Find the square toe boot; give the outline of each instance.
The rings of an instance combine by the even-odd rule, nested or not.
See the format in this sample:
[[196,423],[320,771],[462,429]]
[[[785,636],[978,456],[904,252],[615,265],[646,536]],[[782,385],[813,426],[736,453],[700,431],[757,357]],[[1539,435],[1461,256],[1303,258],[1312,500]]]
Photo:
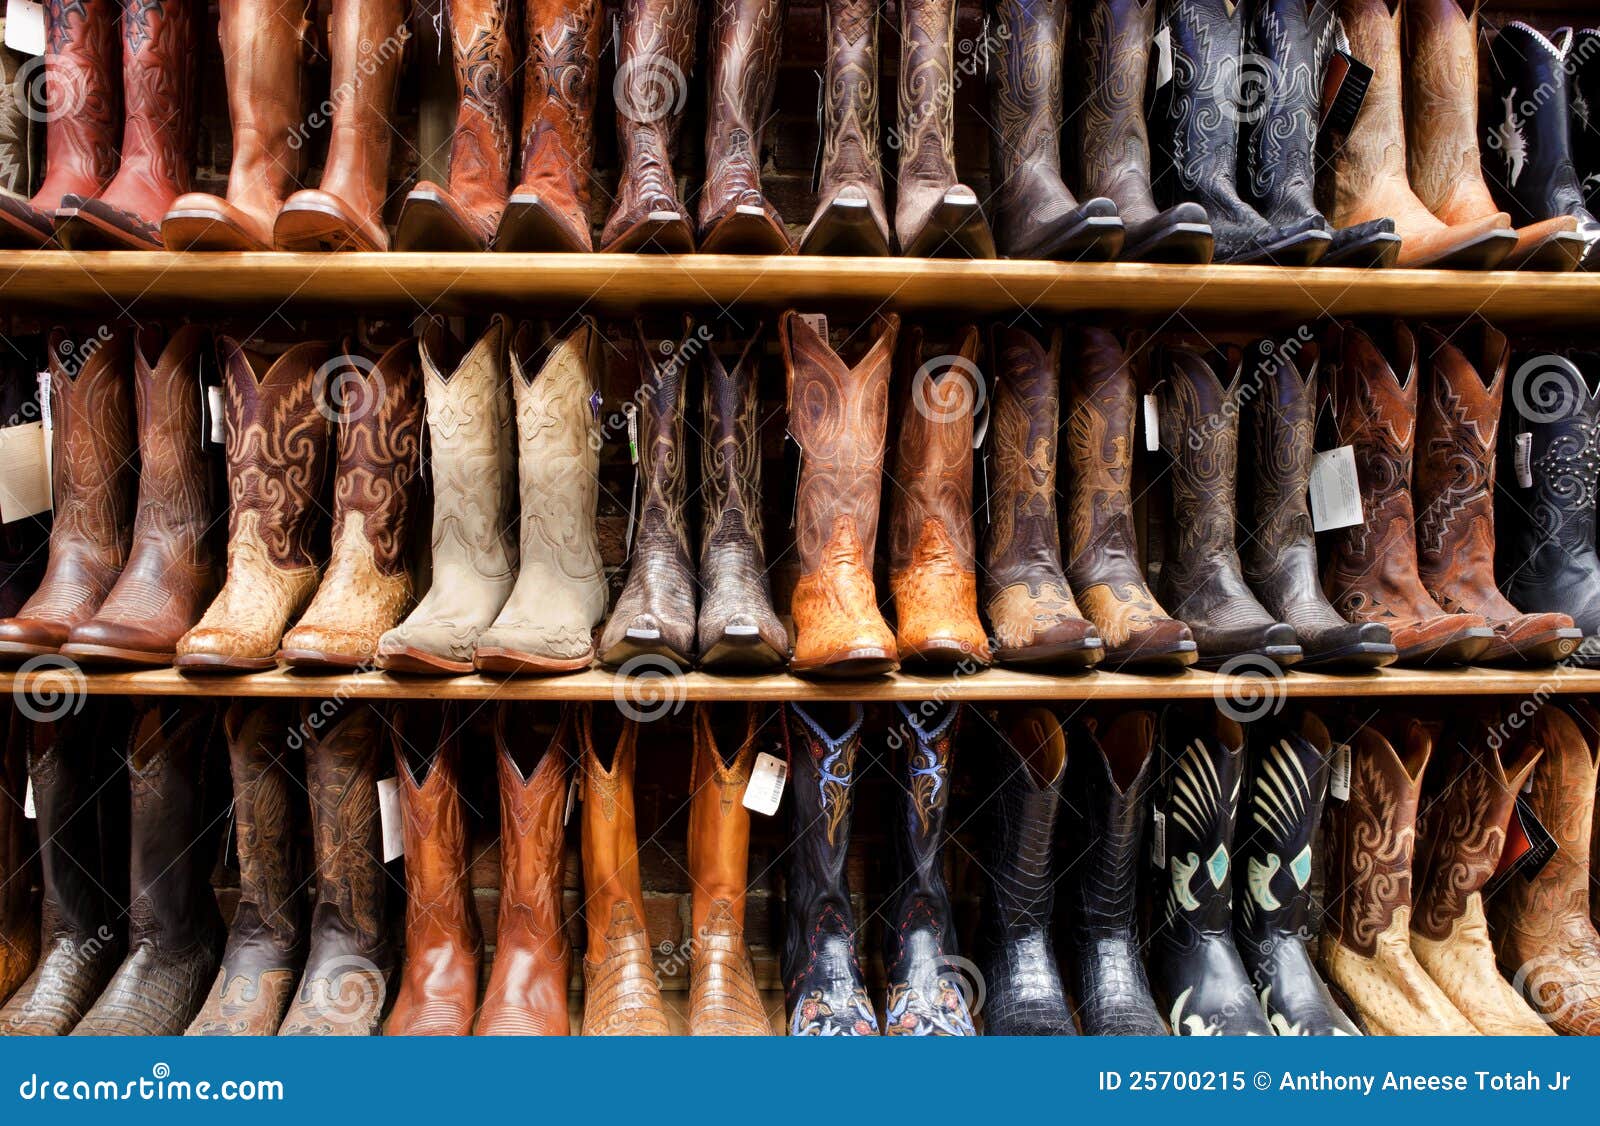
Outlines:
[[4,1004],[34,970],[41,952],[41,935],[37,896],[34,892],[37,866],[33,859],[40,848],[24,818],[24,804],[28,786],[26,750],[30,721],[15,709],[0,724],[0,1005]]
[[826,64],[822,119],[822,151],[818,177],[818,205],[800,240],[799,253],[878,258],[892,253],[883,191],[879,136],[879,7],[870,0],[828,0],[826,7]]

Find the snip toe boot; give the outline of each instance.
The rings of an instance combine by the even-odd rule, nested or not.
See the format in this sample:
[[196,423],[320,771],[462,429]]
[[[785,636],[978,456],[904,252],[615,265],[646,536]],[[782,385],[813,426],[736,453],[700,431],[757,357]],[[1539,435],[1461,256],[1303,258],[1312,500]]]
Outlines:
[[892,252],[884,202],[879,139],[878,47],[878,5],[869,0],[828,0],[826,10],[827,46],[818,206],[799,243],[799,253],[883,258]]

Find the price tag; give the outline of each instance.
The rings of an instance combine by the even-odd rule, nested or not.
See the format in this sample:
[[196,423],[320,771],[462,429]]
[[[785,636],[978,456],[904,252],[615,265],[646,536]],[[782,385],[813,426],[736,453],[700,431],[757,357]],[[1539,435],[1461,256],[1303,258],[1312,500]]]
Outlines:
[[398,778],[381,779],[376,784],[379,804],[383,846],[383,862],[387,863],[405,855]]
[[1159,90],[1173,79],[1173,58],[1170,27],[1164,26],[1154,35],[1153,44],[1157,61],[1154,90]]
[[1532,432],[1525,432],[1514,435],[1514,469],[1516,482],[1520,488],[1531,488],[1533,484],[1531,473]]
[[37,814],[32,780],[29,778],[26,786],[23,809],[24,817],[29,820],[37,820]]
[[1157,400],[1155,393],[1144,394],[1143,402],[1144,444],[1147,452],[1153,452],[1159,449],[1159,412]]
[[51,510],[53,503],[49,466],[48,432],[42,423],[35,422],[0,429],[0,522],[9,523]]
[[1319,532],[1361,524],[1363,517],[1353,447],[1347,445],[1314,454],[1309,485],[1310,504],[1314,531]]
[[829,338],[829,324],[825,314],[799,314],[799,318],[818,336],[825,341]]
[[29,56],[43,56],[47,50],[47,43],[44,5],[36,0],[7,0],[5,15],[5,29],[4,42],[7,47]]
[[742,805],[751,811],[767,816],[773,816],[779,808],[787,779],[788,767],[784,761],[764,751],[758,755],[745,790]]
[[206,398],[208,425],[208,434],[210,443],[216,445],[225,445],[225,427],[223,395],[223,388],[219,385],[206,387]]
[[1352,753],[1348,744],[1341,743],[1336,747],[1332,762],[1329,789],[1330,796],[1341,803],[1349,800],[1352,768]]
[[1152,829],[1151,860],[1158,869],[1164,869],[1166,865],[1166,816],[1163,811],[1157,810],[1152,812]]

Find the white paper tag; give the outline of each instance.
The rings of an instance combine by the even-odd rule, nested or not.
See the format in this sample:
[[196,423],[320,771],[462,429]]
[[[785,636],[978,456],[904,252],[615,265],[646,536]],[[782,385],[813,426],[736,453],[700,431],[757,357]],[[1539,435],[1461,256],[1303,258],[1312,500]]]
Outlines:
[[210,444],[225,445],[225,429],[223,389],[220,385],[206,387],[206,403],[208,415],[208,432]]
[[978,417],[975,422],[972,441],[972,450],[978,450],[982,448],[988,432],[991,417],[990,400],[985,395]]
[[4,41],[6,46],[21,53],[33,56],[43,56],[47,50],[47,43],[44,5],[34,0],[7,0],[5,16],[6,20]]
[[1159,410],[1155,393],[1143,395],[1143,418],[1145,451],[1153,452],[1159,449]]
[[581,776],[575,774],[570,780],[566,800],[562,823],[565,827],[570,823],[581,793]]
[[52,510],[52,490],[49,469],[48,433],[42,423],[34,422],[0,429],[0,522],[7,523]]
[[30,776],[26,787],[23,806],[24,817],[29,820],[37,820],[37,814],[35,802],[33,784]]
[[1335,749],[1332,761],[1329,789],[1330,796],[1337,801],[1344,802],[1349,801],[1352,764],[1352,755],[1349,745],[1340,743]]
[[829,326],[827,317],[823,314],[799,314],[800,319],[820,338],[825,341],[829,339]]
[[1364,521],[1353,447],[1348,445],[1314,454],[1310,476],[1309,491],[1313,530],[1319,532],[1356,525]]
[[49,370],[38,372],[37,379],[41,424],[47,429],[53,429],[53,420],[51,399],[52,379],[52,373]]
[[1165,869],[1166,835],[1166,817],[1163,811],[1155,810],[1152,814],[1152,833],[1151,856],[1152,861],[1158,869]]
[[1173,79],[1173,59],[1170,27],[1164,26],[1153,37],[1153,46],[1156,52],[1157,63],[1154,89],[1159,90]]
[[1525,432],[1514,435],[1514,471],[1517,484],[1522,488],[1531,488],[1533,483],[1531,473],[1532,432]]
[[383,862],[387,863],[405,855],[399,792],[399,781],[395,778],[381,779],[376,784],[379,803],[383,845]]
[[742,805],[751,811],[767,816],[773,816],[779,808],[787,779],[788,767],[784,761],[764,751],[758,755],[745,790]]

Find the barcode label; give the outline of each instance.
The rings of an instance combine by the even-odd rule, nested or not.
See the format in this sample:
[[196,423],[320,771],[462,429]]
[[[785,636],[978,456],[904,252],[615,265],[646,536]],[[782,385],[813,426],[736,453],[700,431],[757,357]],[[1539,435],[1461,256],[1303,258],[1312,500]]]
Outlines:
[[1533,484],[1531,469],[1532,432],[1523,432],[1515,435],[1514,444],[1514,469],[1516,482],[1520,488],[1531,488]]
[[742,805],[751,811],[767,816],[773,816],[779,808],[787,780],[788,768],[784,761],[768,753],[762,753],[758,755],[746,788]]
[[1165,868],[1166,836],[1166,817],[1163,811],[1157,810],[1152,813],[1152,832],[1151,859],[1157,868]]
[[1351,779],[1352,759],[1351,750],[1348,744],[1340,744],[1335,751],[1332,763],[1332,771],[1329,787],[1329,794],[1337,801],[1344,802],[1349,800]]

